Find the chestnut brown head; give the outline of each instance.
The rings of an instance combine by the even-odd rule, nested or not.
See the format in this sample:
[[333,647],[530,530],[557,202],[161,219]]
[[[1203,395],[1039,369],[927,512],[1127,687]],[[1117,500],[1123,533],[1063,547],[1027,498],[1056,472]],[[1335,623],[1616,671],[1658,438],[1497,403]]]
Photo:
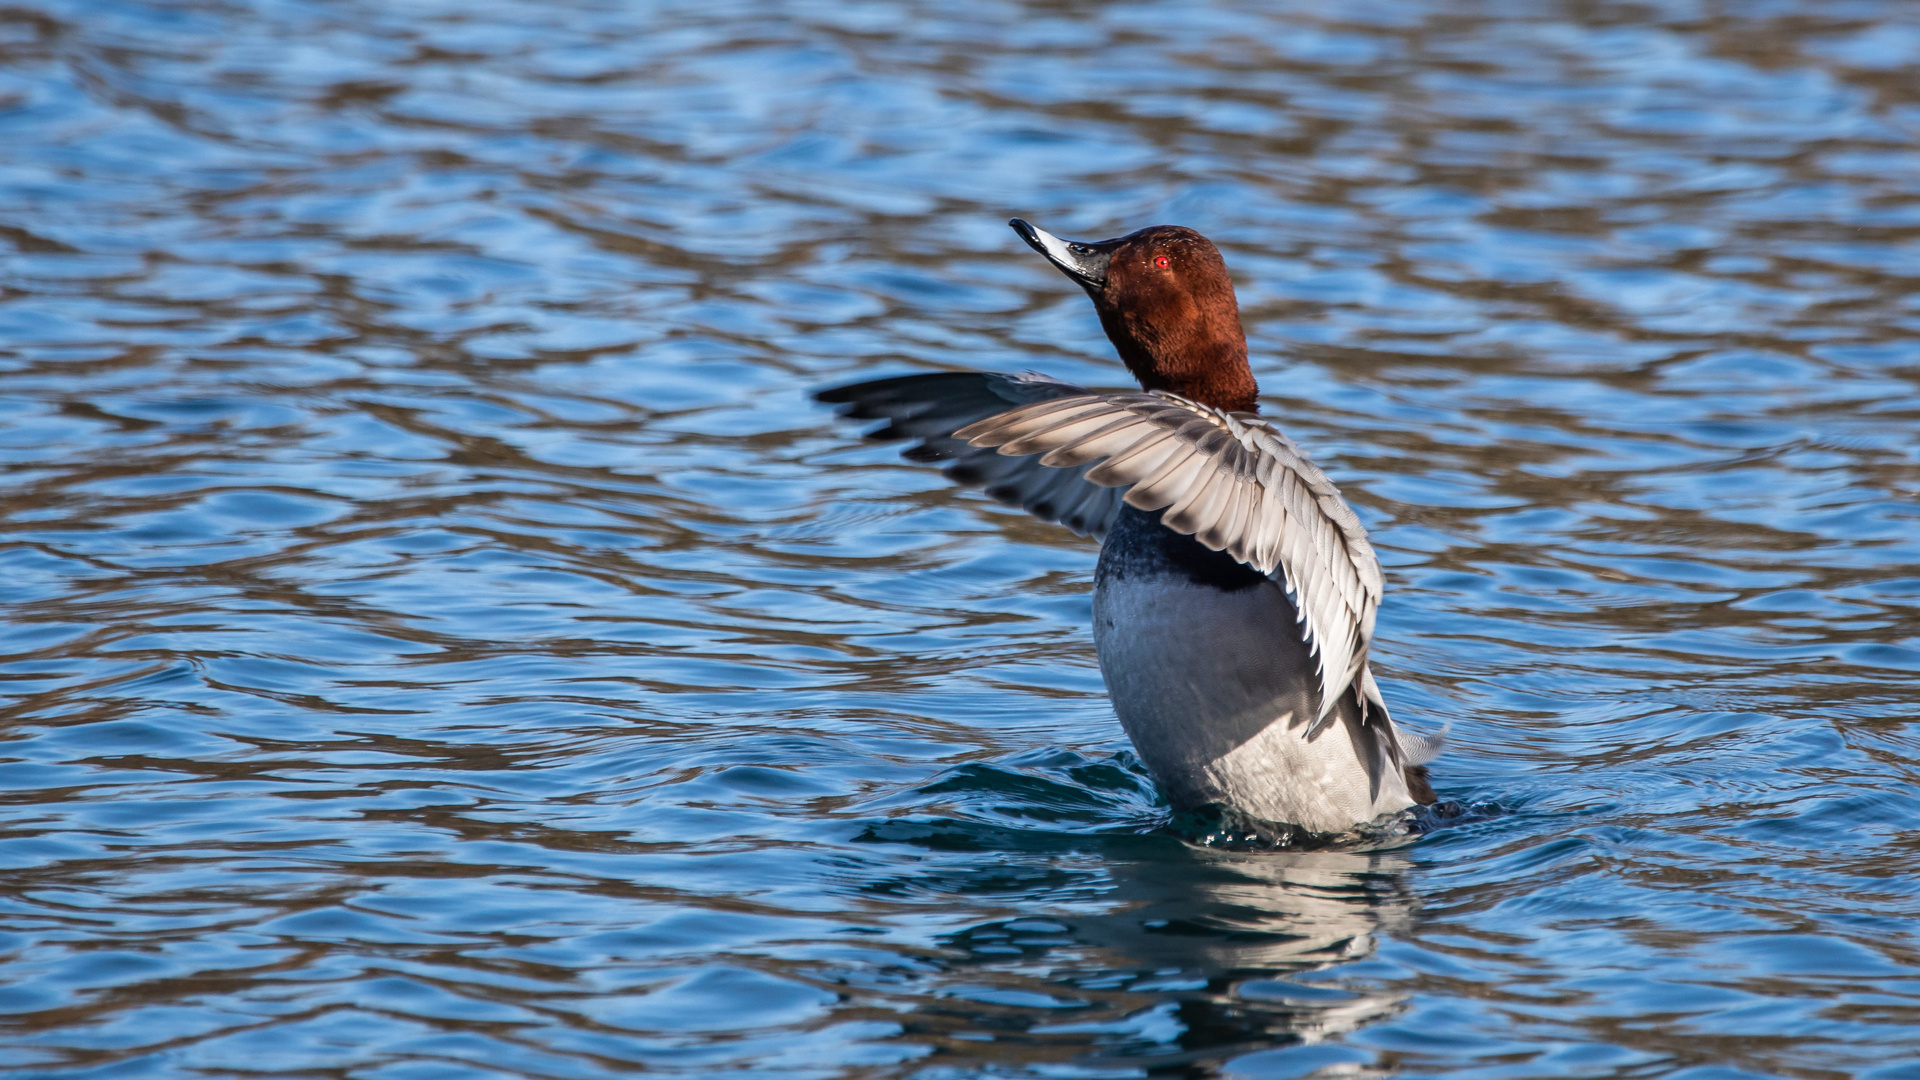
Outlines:
[[1152,226],[1119,238],[1095,242],[1065,241],[1016,218],[1009,223],[1023,239],[1090,294],[1106,333],[1122,359],[1144,389],[1168,391],[1223,410],[1251,412],[1257,410],[1257,386],[1248,365],[1246,346],[1232,283],[1218,249],[1201,234],[1180,226]]

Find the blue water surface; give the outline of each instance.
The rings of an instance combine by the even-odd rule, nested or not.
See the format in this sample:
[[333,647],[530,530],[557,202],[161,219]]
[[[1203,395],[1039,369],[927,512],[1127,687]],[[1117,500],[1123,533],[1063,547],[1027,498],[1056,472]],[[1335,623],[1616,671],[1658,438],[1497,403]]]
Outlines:
[[[0,19],[0,1069],[28,1077],[1029,1077],[1920,1078],[1920,735],[1920,7],[1879,2],[817,3],[444,0],[12,0]],[[1443,797],[1484,810],[1401,848],[1260,853],[1180,840],[1106,705],[1088,631],[1092,547],[860,441],[806,395],[838,380],[947,368],[1034,369],[1100,386],[1125,383],[1084,297],[1005,229],[1014,213],[1073,238],[1180,222],[1218,240],[1236,277],[1267,411],[1317,456],[1367,521],[1388,571],[1375,663],[1401,721],[1451,740],[1434,776]]]

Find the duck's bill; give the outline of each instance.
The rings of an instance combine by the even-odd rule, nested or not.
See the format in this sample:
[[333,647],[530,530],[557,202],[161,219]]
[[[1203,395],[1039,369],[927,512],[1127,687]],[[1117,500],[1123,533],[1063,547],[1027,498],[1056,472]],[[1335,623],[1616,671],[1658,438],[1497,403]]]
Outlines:
[[1104,289],[1112,253],[1119,241],[1083,243],[1064,240],[1046,232],[1021,219],[1015,218],[1008,223],[1027,243],[1062,271],[1091,291]]

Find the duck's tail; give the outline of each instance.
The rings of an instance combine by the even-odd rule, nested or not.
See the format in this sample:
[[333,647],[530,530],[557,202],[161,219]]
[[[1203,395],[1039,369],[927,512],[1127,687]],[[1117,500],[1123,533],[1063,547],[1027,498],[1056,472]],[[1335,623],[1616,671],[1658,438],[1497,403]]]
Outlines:
[[1395,734],[1401,748],[1403,773],[1410,796],[1421,805],[1429,805],[1435,802],[1437,797],[1430,784],[1427,765],[1443,753],[1446,739],[1446,729],[1433,735],[1422,735],[1396,727]]

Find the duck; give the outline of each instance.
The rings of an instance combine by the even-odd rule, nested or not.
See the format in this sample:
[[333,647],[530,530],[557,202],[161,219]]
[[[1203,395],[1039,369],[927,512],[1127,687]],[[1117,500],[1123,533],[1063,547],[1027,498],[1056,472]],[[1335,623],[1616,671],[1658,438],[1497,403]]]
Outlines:
[[886,420],[868,439],[914,441],[905,458],[942,464],[947,477],[1100,543],[1092,594],[1093,637],[1102,678],[1120,725],[1174,812],[1220,807],[1315,834],[1346,834],[1436,801],[1426,770],[1441,742],[1395,725],[1369,663],[1384,578],[1363,524],[1328,476],[1261,410],[1232,279],[1218,247],[1191,228],[1160,224],[1102,241],[1069,242],[1015,217],[1009,224],[1023,240],[1090,297],[1102,328],[1139,390],[1096,391],[1036,373],[947,371],[900,375],[832,387],[813,394],[851,420]]

